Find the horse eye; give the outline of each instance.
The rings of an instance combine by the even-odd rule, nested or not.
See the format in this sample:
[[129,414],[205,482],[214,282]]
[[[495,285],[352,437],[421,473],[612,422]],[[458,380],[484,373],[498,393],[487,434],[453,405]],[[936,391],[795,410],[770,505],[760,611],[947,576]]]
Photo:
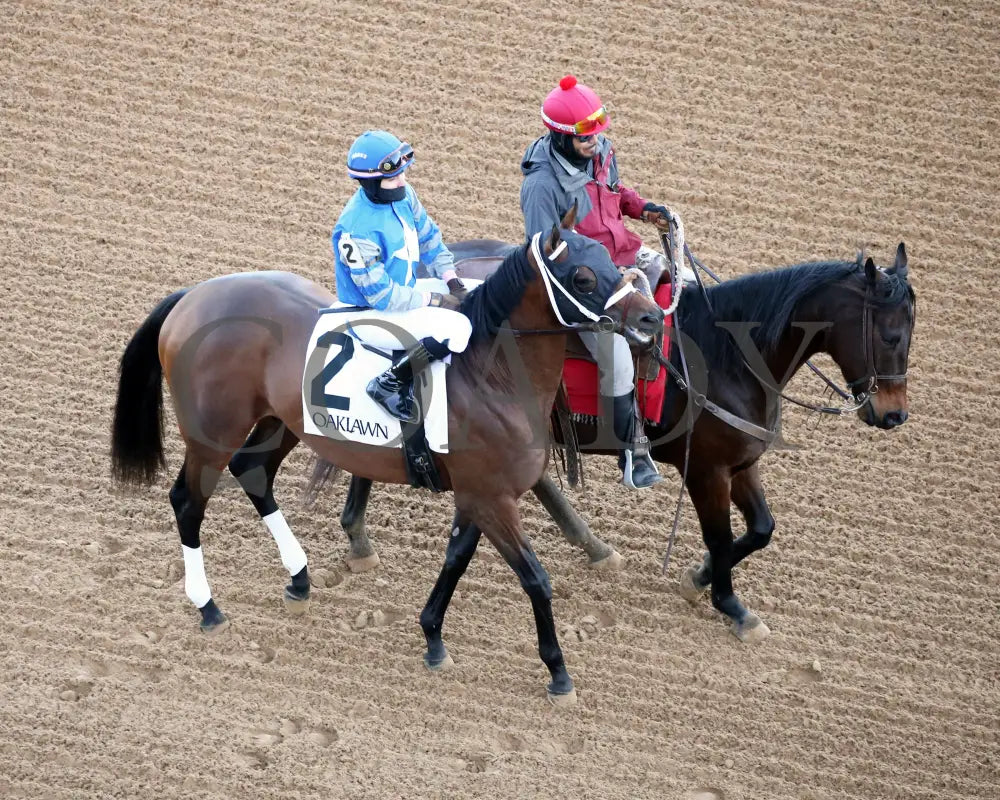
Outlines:
[[899,334],[889,335],[884,334],[880,334],[883,342],[889,347],[895,347],[899,343],[901,338]]
[[577,291],[583,294],[591,294],[597,287],[597,279],[595,274],[589,267],[579,267],[574,273],[572,279],[573,288]]

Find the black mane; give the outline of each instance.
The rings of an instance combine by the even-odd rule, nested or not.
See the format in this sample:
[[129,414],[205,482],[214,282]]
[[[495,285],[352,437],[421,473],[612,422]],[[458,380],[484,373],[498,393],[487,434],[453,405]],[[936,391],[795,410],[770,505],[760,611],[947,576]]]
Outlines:
[[[699,290],[689,287],[682,296],[678,310],[681,330],[697,343],[709,365],[726,370],[742,363],[741,355],[730,333],[717,326],[716,322],[759,322],[750,335],[754,343],[765,358],[773,354],[780,342],[799,303],[813,293],[853,275],[859,275],[856,290],[859,294],[864,292],[864,254],[860,253],[856,261],[834,261],[812,262],[740,277],[708,288],[707,293],[713,310],[708,308]],[[913,295],[908,283],[892,273],[883,273],[872,301],[879,305],[891,305],[899,302],[906,293]]]
[[510,250],[497,270],[485,280],[483,284],[470,292],[462,302],[460,311],[471,320],[472,328],[470,346],[494,336],[521,301],[527,284],[536,277],[528,257],[529,242]]

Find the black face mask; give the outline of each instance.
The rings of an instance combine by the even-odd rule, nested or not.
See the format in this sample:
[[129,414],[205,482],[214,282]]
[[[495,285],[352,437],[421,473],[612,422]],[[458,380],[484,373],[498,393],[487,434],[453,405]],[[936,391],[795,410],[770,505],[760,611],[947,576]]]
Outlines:
[[377,204],[388,204],[402,200],[405,196],[405,185],[397,188],[387,189],[381,187],[382,178],[365,178],[363,179],[358,179],[362,189],[370,201]]
[[590,159],[577,153],[574,147],[573,142],[576,137],[571,134],[561,133],[552,131],[551,136],[554,149],[558,153],[572,165],[578,169],[585,169]]
[[[559,234],[567,246],[568,256],[564,261],[549,261],[548,265],[553,277],[584,307],[599,316],[606,315],[604,305],[614,292],[622,278],[605,247],[596,241],[572,231],[562,230]],[[568,322],[589,322],[561,292],[556,291],[554,295],[559,311]],[[574,284],[574,277],[580,265],[589,267],[596,277],[596,284],[592,290],[582,293]]]

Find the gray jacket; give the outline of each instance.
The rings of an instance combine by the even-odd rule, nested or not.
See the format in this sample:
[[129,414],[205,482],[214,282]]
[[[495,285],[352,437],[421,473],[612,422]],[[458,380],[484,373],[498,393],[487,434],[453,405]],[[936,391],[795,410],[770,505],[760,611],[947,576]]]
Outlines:
[[[520,203],[525,222],[525,232],[529,238],[537,231],[546,231],[559,222],[564,214],[572,207],[574,200],[578,202],[577,221],[582,220],[593,207],[585,186],[594,179],[592,162],[583,170],[577,168],[553,149],[550,134],[545,134],[529,145],[522,159],[521,170],[524,177],[520,193]],[[602,160],[606,159],[611,150],[611,143],[605,136],[598,135],[598,152]],[[618,167],[613,158],[609,166],[609,184],[613,186],[618,183]]]

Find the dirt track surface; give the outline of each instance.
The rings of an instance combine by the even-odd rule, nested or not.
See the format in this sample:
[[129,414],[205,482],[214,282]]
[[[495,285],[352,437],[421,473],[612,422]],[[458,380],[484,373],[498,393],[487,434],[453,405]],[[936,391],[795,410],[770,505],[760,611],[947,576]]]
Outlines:
[[[393,12],[367,3],[88,3],[6,2],[0,20],[0,269],[3,275],[0,583],[0,796],[13,798],[196,797],[553,797],[760,800],[764,798],[996,798],[1000,789],[1000,545],[996,513],[1000,305],[993,294],[1000,242],[1000,10],[995,3],[805,3],[594,4],[410,2]],[[595,87],[614,108],[613,135],[626,181],[682,214],[693,249],[724,277],[817,258],[850,258],[861,242],[885,265],[904,239],[920,308],[910,367],[911,421],[893,433],[787,412],[785,437],[800,448],[766,455],[762,469],[778,527],[772,545],[736,572],[737,592],[770,624],[772,636],[752,648],[738,642],[707,603],[693,608],[677,594],[677,573],[701,554],[697,522],[687,506],[669,576],[658,574],[679,479],[636,497],[616,484],[613,461],[589,458],[589,488],[572,499],[596,531],[627,558],[623,573],[593,573],[529,498],[522,502],[526,526],[555,586],[554,610],[580,703],[568,711],[548,708],[527,599],[503,561],[484,548],[460,586],[444,631],[456,668],[429,675],[416,619],[443,561],[450,499],[398,488],[376,490],[368,525],[383,562],[376,572],[348,575],[338,520],[343,484],[308,511],[300,505],[308,454],[296,450],[278,478],[277,497],[322,581],[309,617],[289,618],[280,601],[286,575],[264,526],[231,480],[211,502],[203,531],[209,581],[234,626],[219,639],[202,637],[183,589],[180,547],[166,492],[183,456],[172,418],[168,422],[168,471],[151,490],[123,496],[109,482],[108,433],[118,357],[151,306],[173,289],[232,271],[283,268],[332,284],[328,233],[352,187],[341,166],[350,140],[365,127],[390,127],[417,148],[412,180],[448,238],[520,238],[518,158],[539,129],[538,104],[566,71]],[[791,388],[818,398],[820,385],[802,375]]]

